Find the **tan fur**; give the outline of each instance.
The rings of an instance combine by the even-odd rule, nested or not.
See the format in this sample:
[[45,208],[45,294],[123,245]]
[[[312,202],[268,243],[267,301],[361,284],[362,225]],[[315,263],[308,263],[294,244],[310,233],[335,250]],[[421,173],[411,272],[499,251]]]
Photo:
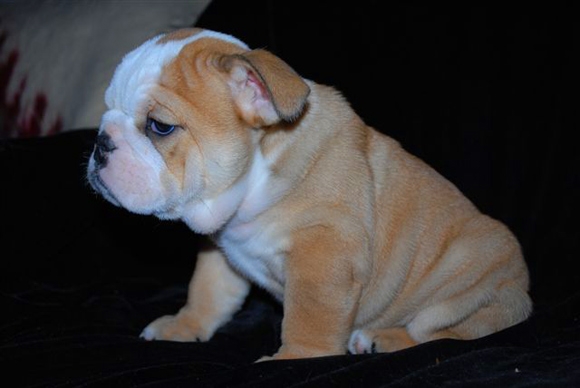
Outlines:
[[203,252],[198,255],[195,271],[189,286],[187,304],[174,316],[169,315],[157,319],[151,327],[158,331],[161,338],[174,341],[207,341],[220,326],[227,322],[240,307],[249,290],[249,284],[231,269],[222,253],[216,250],[215,251]]
[[[226,41],[202,38],[189,45],[165,68],[159,87],[154,91],[150,117],[184,128],[167,138],[151,138],[173,175],[183,182],[193,173],[204,177],[207,193],[221,194],[248,173],[258,146],[268,163],[271,174],[268,189],[280,189],[280,197],[248,221],[234,217],[215,237],[219,246],[222,233],[261,235],[265,230],[273,233],[283,259],[281,271],[277,261],[267,262],[271,284],[283,286],[284,317],[282,331],[282,346],[274,359],[343,354],[348,347],[352,352],[393,351],[437,338],[472,339],[495,332],[526,319],[532,309],[528,294],[528,274],[517,240],[504,225],[480,213],[452,184],[420,160],[406,152],[397,142],[365,125],[335,89],[300,79],[283,61],[262,50],[248,52]],[[217,251],[200,255],[189,291],[187,305],[174,317],[164,317],[149,325],[155,338],[178,340],[206,340],[239,308],[249,289],[240,269]],[[258,79],[258,92],[266,96],[266,110],[254,109],[247,86]],[[188,170],[189,157],[201,161],[202,171]],[[196,31],[182,31],[167,36],[164,40],[181,39]]]

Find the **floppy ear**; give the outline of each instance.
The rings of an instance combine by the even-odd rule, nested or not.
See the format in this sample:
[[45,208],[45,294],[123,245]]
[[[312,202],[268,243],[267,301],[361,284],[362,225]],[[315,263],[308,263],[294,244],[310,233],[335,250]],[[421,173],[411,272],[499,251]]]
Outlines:
[[306,83],[293,69],[280,59],[266,50],[254,50],[242,54],[226,55],[220,58],[219,65],[229,76],[228,81],[238,112],[242,118],[252,126],[258,127],[271,125],[281,121],[292,121],[298,118],[303,111],[310,88]]

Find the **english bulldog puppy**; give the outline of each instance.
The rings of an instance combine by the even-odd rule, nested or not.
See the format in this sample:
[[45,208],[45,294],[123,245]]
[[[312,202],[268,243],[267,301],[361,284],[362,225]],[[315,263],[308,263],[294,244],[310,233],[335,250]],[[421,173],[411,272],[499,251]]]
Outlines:
[[212,236],[216,249],[199,253],[185,306],[175,315],[160,317],[145,328],[141,336],[147,340],[206,341],[240,309],[252,283],[268,291],[283,304],[282,345],[273,359],[301,358],[349,353],[390,352],[440,338],[473,339],[493,333],[525,320],[531,312],[528,272],[517,240],[505,225],[481,213],[456,187],[423,162],[405,151],[398,142],[366,125],[337,90],[300,77],[288,64],[266,50],[252,50],[235,37],[208,30],[186,29],[153,38],[125,56],[114,75],[104,99],[109,110],[104,114],[86,175],[93,188],[111,203],[136,213],[185,222],[195,232]]

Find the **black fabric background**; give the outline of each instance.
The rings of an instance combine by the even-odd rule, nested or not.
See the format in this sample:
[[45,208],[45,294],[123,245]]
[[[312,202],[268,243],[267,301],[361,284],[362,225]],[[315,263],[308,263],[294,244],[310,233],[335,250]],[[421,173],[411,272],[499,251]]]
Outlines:
[[459,386],[580,386],[580,318],[579,229],[580,159],[573,131],[578,128],[574,59],[578,49],[577,29],[571,9],[554,5],[511,7],[474,6],[406,5],[364,0],[348,6],[337,2],[213,1],[196,25],[236,35],[251,46],[273,50],[305,77],[338,87],[368,124],[395,138],[457,185],[482,211],[505,222],[519,238],[530,269],[535,312],[529,320],[508,330],[474,341],[441,340],[392,354],[336,357],[252,364],[257,357],[274,352],[279,345],[281,308],[260,290],[254,290],[243,309],[208,343],[143,342],[137,338],[144,325],[161,315],[175,312],[183,305],[197,250],[206,242],[181,224],[134,215],[113,207],[90,191],[84,179],[84,166],[92,147],[95,130],[82,130],[47,138],[1,141],[0,146],[0,360],[2,379],[14,387],[143,386],[166,387],[317,386],[374,387]]

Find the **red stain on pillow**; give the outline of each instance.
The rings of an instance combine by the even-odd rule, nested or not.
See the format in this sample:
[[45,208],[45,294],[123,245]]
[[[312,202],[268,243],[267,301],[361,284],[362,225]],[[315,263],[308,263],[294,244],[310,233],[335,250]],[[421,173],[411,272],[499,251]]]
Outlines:
[[[48,102],[46,96],[42,93],[38,93],[35,98],[34,107],[30,113],[18,122],[18,127],[21,132],[21,137],[31,137],[41,135],[41,125],[45,115]],[[62,121],[59,116],[44,135],[50,135],[58,133],[62,130]]]
[[[55,134],[62,131],[62,119],[59,115],[53,122],[46,133],[42,133],[42,123],[45,117],[49,103],[45,94],[41,92],[36,93],[33,106],[31,110],[23,115],[23,94],[27,86],[26,77],[20,80],[19,88],[11,98],[8,94],[8,88],[12,79],[19,57],[19,53],[17,49],[13,49],[9,53],[5,61],[0,61],[0,138],[17,137],[30,137]],[[5,31],[0,34],[0,52],[2,52],[8,35]]]

